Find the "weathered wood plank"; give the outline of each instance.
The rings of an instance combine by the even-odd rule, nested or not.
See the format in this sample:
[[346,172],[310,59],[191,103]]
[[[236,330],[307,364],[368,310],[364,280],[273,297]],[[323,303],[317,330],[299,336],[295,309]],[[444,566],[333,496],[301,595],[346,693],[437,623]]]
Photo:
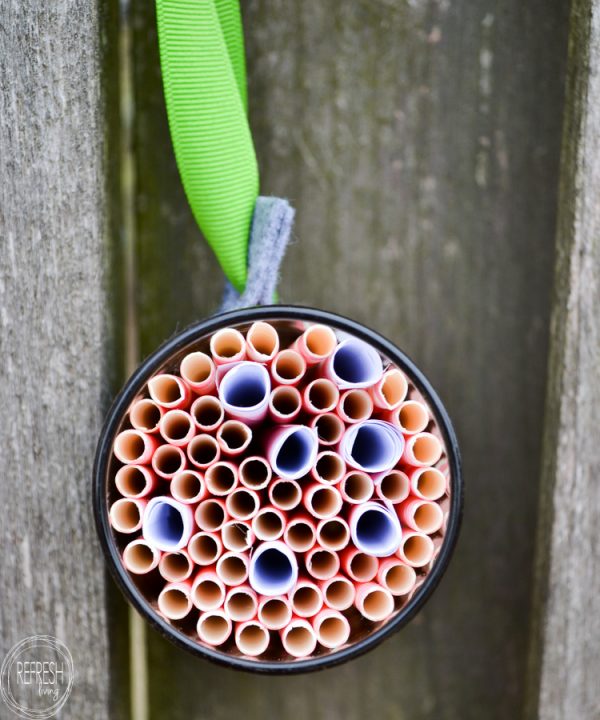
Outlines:
[[534,602],[528,716],[548,720],[600,717],[600,578],[595,566],[599,552],[600,502],[600,373],[600,214],[597,195],[600,184],[600,4],[594,0],[577,0],[572,7],[569,53],[568,86],[562,161],[555,292],[552,322],[538,537],[536,590]]

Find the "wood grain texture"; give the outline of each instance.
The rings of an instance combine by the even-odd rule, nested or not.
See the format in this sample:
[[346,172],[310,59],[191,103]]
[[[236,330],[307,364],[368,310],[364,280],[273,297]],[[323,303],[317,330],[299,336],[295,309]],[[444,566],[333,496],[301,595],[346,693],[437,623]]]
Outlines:
[[[114,356],[109,317],[111,283],[105,271],[108,207],[105,160],[105,121],[109,115],[102,90],[103,63],[100,31],[106,28],[97,2],[78,3],[67,0],[5,0],[0,6],[0,259],[0,426],[3,432],[0,447],[0,538],[1,554],[0,651],[2,658],[17,641],[34,634],[52,634],[66,643],[72,653],[76,675],[73,692],[59,717],[98,720],[122,717],[111,654],[108,631],[111,622],[106,595],[105,568],[93,526],[91,507],[91,467],[101,420],[109,398],[112,373],[107,359]],[[8,718],[8,710],[2,704],[1,717]]]
[[600,2],[579,0],[573,3],[569,49],[569,73],[562,161],[555,292],[551,334],[550,361],[540,501],[536,589],[533,615],[536,621],[532,634],[528,717],[552,720],[600,717],[600,579],[597,569],[600,517],[600,320],[600,214],[597,195],[600,184]]
[[[281,300],[324,307],[359,319],[393,339],[427,372],[454,418],[464,457],[467,492],[462,538],[446,578],[418,620],[365,658],[318,675],[292,678],[260,678],[232,673],[186,656],[150,631],[149,652],[151,718],[173,720],[238,717],[427,719],[496,720],[518,717],[523,705],[552,272],[568,9],[566,2],[423,1],[297,2],[255,0],[245,5],[250,81],[251,119],[261,166],[262,192],[287,196],[297,208],[296,242],[285,261]],[[221,275],[197,232],[180,186],[170,144],[160,83],[152,3],[134,4],[134,65],[136,98],[138,298],[142,354],[146,354],[173,331],[217,307]]]

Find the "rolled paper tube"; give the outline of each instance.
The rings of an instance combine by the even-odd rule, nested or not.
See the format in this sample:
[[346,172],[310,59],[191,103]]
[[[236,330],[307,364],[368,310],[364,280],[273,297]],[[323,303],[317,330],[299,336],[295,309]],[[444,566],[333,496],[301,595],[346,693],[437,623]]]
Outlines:
[[280,596],[278,597],[265,597],[260,600],[258,605],[257,616],[260,622],[269,630],[279,630],[288,625],[292,618],[292,611],[290,602],[287,597]]
[[254,362],[244,361],[235,365],[224,375],[219,384],[219,397],[227,414],[231,417],[249,424],[261,423],[267,415],[271,390],[271,382],[269,374],[265,366]]
[[353,467],[369,473],[379,473],[388,471],[395,467],[402,455],[404,448],[404,439],[399,429],[390,423],[382,420],[369,420],[349,426],[339,444],[339,452],[347,463]]
[[123,552],[123,563],[125,567],[129,572],[140,575],[148,573],[158,567],[161,559],[161,554],[159,550],[153,547],[143,540],[138,538],[129,543],[125,548]]
[[158,482],[156,476],[150,469],[145,466],[131,465],[123,465],[117,472],[115,476],[115,485],[117,489],[124,497],[137,498],[145,497],[151,493],[156,489]]
[[253,657],[263,654],[268,648],[270,640],[269,632],[262,624],[255,620],[251,620],[237,625],[235,632],[235,642],[238,649],[242,654]]
[[382,474],[378,479],[376,483],[376,491],[378,496],[383,500],[393,504],[399,503],[405,500],[408,496],[410,492],[410,485],[408,477],[404,472],[397,470],[393,470],[389,472]]
[[159,428],[161,435],[167,443],[180,447],[186,447],[195,434],[195,427],[190,414],[182,410],[170,410],[165,413],[161,419]]
[[191,406],[190,413],[195,426],[203,433],[208,433],[214,431],[220,426],[224,419],[224,411],[221,402],[217,397],[210,395],[205,395],[196,399]]
[[227,587],[236,586],[245,583],[248,578],[249,566],[249,560],[247,554],[228,551],[219,558],[216,565],[216,571],[217,575]]
[[356,547],[363,552],[378,557],[383,557],[391,555],[397,551],[402,537],[402,530],[396,514],[381,504],[371,501],[353,507],[350,512],[349,524],[352,539]]
[[435,533],[442,527],[444,519],[444,514],[440,506],[436,503],[431,501],[416,499],[410,499],[399,505],[399,514],[402,521],[403,525],[422,533],[429,535]]
[[113,503],[109,512],[110,525],[117,531],[124,534],[130,534],[136,532],[142,527],[144,516],[148,506],[146,499],[128,498],[121,498]]
[[394,612],[394,602],[392,594],[385,588],[375,583],[366,583],[358,586],[356,592],[355,605],[361,614],[367,619],[374,622],[385,620]]
[[213,570],[207,569],[203,569],[198,572],[193,581],[191,589],[191,598],[195,607],[202,611],[211,611],[223,606],[226,592],[224,584]]
[[316,433],[308,427],[300,425],[282,425],[268,432],[266,439],[266,455],[275,474],[283,478],[295,480],[307,474],[316,462],[318,447],[318,441]]
[[235,520],[230,520],[221,527],[221,537],[224,547],[228,550],[239,552],[243,552],[250,549],[254,541],[254,535],[249,524],[246,522]]
[[186,355],[181,362],[180,367],[180,375],[187,385],[196,393],[202,395],[207,395],[214,392],[216,380],[215,365],[211,357],[202,352],[193,352]]
[[319,586],[322,592],[325,605],[333,609],[340,611],[346,610],[353,605],[355,597],[355,586],[349,579],[342,575],[338,574],[326,580],[319,581]]
[[287,349],[277,353],[271,365],[271,374],[273,381],[276,385],[298,385],[306,373],[306,362],[302,356],[297,352],[291,349]]
[[269,414],[272,420],[277,423],[289,423],[296,419],[302,408],[302,397],[297,388],[292,386],[281,385],[273,388],[269,401]]
[[416,469],[410,474],[410,488],[413,494],[417,497],[426,500],[439,500],[446,493],[447,487],[447,480],[445,475],[440,469],[424,467]]
[[428,408],[423,403],[412,400],[403,402],[397,409],[385,414],[386,419],[399,427],[405,436],[419,433],[425,430],[430,420]]
[[221,452],[220,447],[215,438],[207,434],[199,434],[192,438],[187,447],[187,456],[190,462],[196,467],[201,469],[205,469],[219,460]]
[[408,382],[403,372],[397,368],[390,368],[384,372],[382,377],[369,391],[376,408],[383,410],[392,410],[398,407],[406,397],[408,390]]
[[229,515],[235,520],[251,520],[255,516],[259,509],[260,505],[260,498],[256,492],[247,488],[237,488],[226,497],[226,508]]
[[338,403],[337,410],[338,414],[344,422],[349,424],[366,421],[371,417],[373,410],[373,402],[367,391],[359,389],[352,389],[344,392],[341,396]]
[[199,618],[197,624],[197,633],[200,640],[209,645],[216,647],[221,645],[227,641],[231,634],[233,626],[231,620],[222,609],[217,609],[202,613]]
[[434,551],[434,543],[430,537],[420,532],[405,532],[402,538],[402,542],[398,550],[397,555],[403,562],[412,567],[418,568],[427,565],[433,557]]
[[240,463],[238,471],[239,479],[241,484],[248,489],[257,490],[263,489],[269,485],[272,474],[271,467],[265,458],[258,456],[251,456],[246,458]]
[[320,452],[317,456],[315,464],[310,473],[317,482],[334,485],[340,482],[346,473],[346,468],[343,458],[337,453],[330,450]]
[[187,551],[182,550],[175,552],[168,552],[163,554],[158,565],[161,576],[168,582],[182,582],[188,579],[191,575],[193,571],[193,563]]
[[240,585],[229,590],[226,596],[224,607],[225,611],[234,622],[242,622],[250,620],[256,617],[257,612],[258,600],[256,594],[249,585]]
[[361,471],[354,470],[347,473],[338,486],[341,494],[344,501],[353,504],[358,504],[363,503],[370,499],[374,491],[374,484],[372,479],[368,474]]
[[168,583],[162,590],[158,596],[158,609],[163,616],[171,620],[178,620],[182,619],[188,615],[192,608],[192,603],[190,593],[190,584],[186,582]]
[[272,361],[279,349],[279,337],[277,331],[271,324],[261,321],[257,321],[252,324],[248,331],[246,336],[247,346],[247,356],[250,360],[263,363],[268,363]]
[[334,331],[330,327],[320,324],[316,324],[307,328],[304,332],[294,343],[292,347],[303,356],[308,366],[310,366],[320,363],[332,354],[336,347],[337,343],[337,339]]
[[362,583],[373,580],[377,574],[379,563],[378,559],[355,548],[346,548],[341,554],[341,565],[347,575],[355,582]]
[[202,530],[208,532],[217,532],[228,519],[228,514],[225,503],[222,499],[210,498],[203,501],[197,506],[194,516],[197,526]]
[[217,432],[217,441],[222,452],[227,455],[234,456],[242,454],[248,447],[252,439],[252,430],[244,423],[237,420],[226,420],[219,428]]
[[315,546],[305,554],[305,564],[307,572],[313,577],[318,580],[325,580],[333,577],[338,574],[340,567],[340,559],[337,553],[319,546]]
[[307,412],[314,415],[332,411],[336,408],[339,400],[339,391],[336,385],[332,381],[325,378],[318,378],[309,383],[304,390],[302,395],[303,403],[303,409]]
[[223,547],[221,539],[218,534],[204,531],[200,531],[191,537],[187,547],[188,553],[194,563],[200,566],[209,566],[216,562],[223,552]]
[[405,564],[398,559],[393,558],[389,558],[382,561],[378,570],[377,579],[380,585],[386,588],[393,596],[402,596],[407,594],[412,591],[416,583],[416,572],[412,567]]
[[129,419],[133,428],[146,433],[158,433],[159,423],[163,413],[163,409],[156,403],[152,400],[147,398],[135,401],[132,405],[129,411]]
[[345,520],[339,517],[325,519],[320,521],[317,527],[317,540],[320,545],[327,550],[336,551],[342,550],[349,544],[350,538],[350,532],[349,527]]
[[159,496],[153,498],[149,501],[144,514],[142,529],[144,539],[158,549],[166,551],[175,551],[186,547],[192,535],[194,527],[194,514],[190,506],[180,503],[168,496]]
[[299,516],[289,520],[284,532],[284,541],[293,551],[301,553],[309,550],[314,546],[316,539],[316,526],[312,519],[307,516]]
[[249,582],[253,589],[261,595],[272,596],[285,595],[296,583],[298,576],[298,566],[295,554],[287,545],[280,541],[264,542],[256,548],[251,558],[249,573]]
[[219,461],[207,468],[205,472],[205,481],[207,489],[212,495],[219,496],[229,495],[236,486],[238,481],[238,470],[236,466],[229,462]]
[[286,652],[294,657],[299,658],[307,657],[313,653],[317,644],[317,637],[315,632],[309,622],[300,618],[294,618],[290,622],[280,633],[281,642]]
[[310,427],[314,429],[317,433],[318,439],[321,445],[331,446],[339,443],[344,433],[345,429],[344,423],[339,416],[334,413],[324,413],[313,418],[310,423]]
[[325,362],[323,370],[324,376],[330,379],[341,389],[358,388],[364,388],[372,386],[382,378],[383,368],[381,358],[375,349],[363,341],[356,338],[350,338],[341,342]]
[[205,498],[207,493],[203,477],[199,472],[189,470],[185,470],[176,474],[172,479],[170,485],[170,490],[172,495],[176,500],[185,504],[197,504]]
[[291,510],[300,504],[302,497],[302,492],[300,486],[297,481],[279,478],[269,484],[268,492],[269,498],[273,506],[286,512]]
[[243,336],[238,330],[231,328],[223,328],[213,334],[210,341],[210,349],[212,357],[216,365],[220,365],[242,361],[246,356],[246,341]]
[[305,505],[310,514],[317,518],[321,519],[330,518],[338,515],[342,507],[343,503],[342,497],[340,493],[336,488],[318,483],[312,483],[305,488],[303,495]]
[[114,443],[114,453],[118,460],[125,464],[129,464],[144,465],[150,463],[153,455],[158,445],[158,441],[152,436],[137,430],[126,430],[119,433],[116,437]]
[[293,613],[299,617],[308,618],[315,616],[323,607],[323,599],[321,591],[315,583],[308,580],[300,579],[293,589],[289,593],[289,598]]
[[408,437],[402,458],[405,463],[417,467],[433,466],[441,457],[443,450],[440,440],[434,434],[422,432]]
[[336,610],[330,609],[323,609],[312,619],[312,625],[317,637],[318,642],[323,646],[329,649],[335,649],[341,647],[348,641],[350,634],[350,626],[346,617]]
[[266,506],[259,509],[252,521],[252,529],[257,539],[264,541],[271,541],[279,539],[283,534],[287,521],[285,513],[273,506]]
[[186,466],[186,456],[182,449],[171,445],[162,445],[157,448],[152,458],[152,468],[156,474],[166,480],[170,480],[178,473],[184,470]]
[[186,407],[189,403],[191,396],[190,388],[186,384],[180,377],[168,374],[159,374],[152,378],[148,382],[148,390],[152,400],[165,409],[178,409]]

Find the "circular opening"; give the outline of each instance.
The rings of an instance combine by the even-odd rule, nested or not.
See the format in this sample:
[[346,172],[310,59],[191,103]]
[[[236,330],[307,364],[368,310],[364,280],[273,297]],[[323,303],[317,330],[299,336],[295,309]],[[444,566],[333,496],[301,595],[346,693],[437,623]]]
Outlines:
[[225,519],[225,511],[221,503],[215,500],[207,500],[200,503],[195,514],[196,523],[201,530],[212,532],[219,530]]
[[177,403],[184,399],[183,390],[179,382],[175,377],[167,375],[159,375],[148,381],[148,389],[153,400],[159,404],[165,406],[169,406]]
[[222,587],[214,579],[202,579],[194,587],[192,593],[192,598],[195,605],[201,610],[210,610],[218,608],[222,603],[224,599],[224,592]]
[[258,509],[259,502],[257,497],[253,492],[246,489],[240,488],[232,492],[227,498],[227,507],[230,514],[236,519],[241,520],[245,520],[249,519],[255,515]]
[[331,381],[324,379],[320,379],[312,382],[308,391],[308,401],[315,410],[323,412],[332,410],[336,405],[339,393],[336,387]]
[[198,534],[192,537],[188,546],[188,551],[193,561],[200,566],[209,565],[215,562],[221,550],[220,544],[215,537],[204,533]]
[[311,557],[307,562],[307,571],[314,577],[321,580],[328,579],[335,575],[339,568],[339,561],[336,554],[326,549],[319,549],[312,553]]
[[119,434],[115,441],[115,453],[122,462],[131,463],[138,461],[144,454],[146,447],[143,436],[136,430],[126,430]]
[[327,413],[316,418],[314,426],[317,431],[319,441],[323,444],[332,445],[338,443],[342,436],[344,431],[344,422],[336,415],[331,413]]
[[185,458],[181,450],[178,448],[167,445],[162,445],[157,448],[152,459],[152,464],[157,473],[164,477],[171,477],[181,470],[182,470],[185,464]]
[[256,352],[263,356],[270,357],[276,352],[279,344],[279,340],[277,332],[270,324],[258,321],[254,323],[249,330],[247,334],[247,342]]
[[341,381],[350,385],[355,385],[375,381],[378,373],[376,369],[379,357],[376,351],[361,341],[350,339],[344,345],[339,345],[333,356],[333,370]]
[[244,582],[248,576],[248,570],[246,561],[242,556],[236,555],[230,555],[228,556],[222,556],[217,563],[217,573],[222,581],[228,585],[235,585]]
[[259,618],[269,629],[281,629],[287,625],[291,619],[292,613],[290,607],[282,600],[278,598],[273,598],[265,600],[259,610]]
[[303,552],[309,550],[314,544],[316,536],[314,528],[308,523],[304,521],[298,521],[288,524],[285,534],[286,541],[290,548],[296,552]]
[[446,491],[446,478],[442,472],[435,468],[428,468],[419,473],[416,484],[416,488],[420,495],[429,500],[436,500],[442,497]]
[[254,656],[262,654],[267,649],[269,642],[269,634],[264,628],[256,624],[248,624],[239,631],[237,638],[237,644],[240,651],[247,655]]
[[262,540],[274,540],[280,537],[283,533],[284,527],[283,520],[279,514],[272,510],[266,509],[259,512],[253,522],[253,527],[256,537]]
[[387,588],[395,595],[403,595],[408,593],[414,586],[416,578],[415,571],[410,567],[399,563],[390,567],[385,573],[384,577]]
[[325,600],[328,605],[334,609],[339,610],[346,610],[353,604],[355,593],[353,585],[347,579],[335,579],[328,584],[325,591]]
[[193,438],[188,446],[188,456],[191,462],[200,467],[206,467],[218,459],[219,449],[217,443],[213,437],[202,434]]
[[346,523],[340,519],[333,518],[326,521],[320,526],[318,539],[320,544],[330,550],[336,551],[341,549],[347,545],[349,541],[349,529]]
[[353,444],[350,452],[352,457],[356,464],[369,472],[378,472],[381,470],[382,458],[387,459],[394,456],[396,450],[393,439],[385,428],[380,425],[368,423],[358,427],[355,435]]
[[251,594],[244,590],[232,591],[226,600],[225,607],[232,620],[236,621],[246,621],[252,619],[256,611],[256,600]]
[[192,421],[190,416],[185,412],[178,410],[172,410],[165,414],[161,422],[161,433],[167,441],[180,441],[186,438],[192,430]]
[[178,588],[166,588],[161,593],[158,600],[159,608],[164,615],[171,619],[180,619],[186,616],[190,610],[190,601],[188,595]]
[[259,555],[255,562],[254,569],[255,579],[260,587],[268,587],[271,591],[267,594],[271,595],[282,594],[286,593],[294,579],[294,569],[288,557],[282,551],[275,548],[268,548]]
[[192,568],[189,558],[185,555],[181,553],[166,553],[161,559],[159,567],[161,575],[168,581],[173,582],[178,582],[186,579],[191,573]]
[[146,543],[139,542],[127,546],[124,551],[124,561],[127,567],[133,572],[141,574],[149,571],[152,567],[154,563],[154,552]]
[[334,488],[327,487],[317,488],[313,494],[310,502],[312,506],[313,513],[318,517],[323,518],[329,517],[336,514],[341,507],[341,498],[339,494]]
[[319,456],[316,463],[315,470],[317,477],[326,482],[334,484],[340,481],[345,471],[345,464],[342,459],[337,453],[326,451]]
[[133,404],[129,412],[130,421],[134,428],[143,431],[150,432],[157,429],[161,416],[161,411],[156,403],[149,399],[142,399]]
[[292,416],[299,411],[301,403],[301,399],[298,391],[294,388],[285,386],[281,386],[274,389],[271,398],[271,404],[275,411],[282,417]]
[[273,362],[273,372],[276,377],[284,381],[292,382],[297,380],[305,373],[305,364],[300,354],[293,350],[285,350],[280,352]]
[[381,393],[389,407],[394,407],[401,403],[406,395],[408,386],[407,381],[403,373],[397,369],[390,369],[384,376],[381,388]]
[[357,552],[352,558],[350,562],[350,572],[354,579],[360,582],[367,582],[373,579],[377,573],[378,565],[377,558],[366,554],[367,553]]
[[337,341],[336,335],[329,327],[322,325],[314,325],[307,329],[304,335],[306,346],[310,353],[318,357],[324,358],[330,355],[336,347]]
[[165,502],[157,502],[146,512],[146,516],[144,522],[144,534],[150,543],[162,549],[175,548],[181,543],[184,531],[184,521],[180,510],[169,503]]
[[307,585],[298,587],[293,593],[292,598],[292,603],[294,611],[299,615],[303,617],[312,617],[320,610],[322,603],[321,595],[316,588]]
[[227,640],[231,632],[231,626],[223,616],[216,614],[205,614],[199,619],[198,626],[198,634],[201,639],[211,645],[221,645]]
[[140,509],[136,503],[127,499],[123,499],[115,502],[112,507],[110,513],[111,519],[113,526],[117,531],[127,533],[132,532],[139,528],[141,523],[141,518]]
[[283,510],[290,510],[297,506],[301,500],[301,492],[300,487],[295,481],[280,479],[271,486],[270,493],[271,500],[275,506]]
[[144,470],[137,466],[127,465],[118,470],[115,480],[116,487],[122,495],[133,497],[139,496],[146,490],[148,483]]
[[258,458],[246,458],[240,465],[239,470],[240,480],[242,484],[250,488],[257,489],[261,489],[269,482],[271,475],[271,470],[269,465],[264,459]]
[[403,473],[399,471],[394,471],[389,473],[382,479],[379,487],[381,496],[393,503],[399,503],[408,497],[409,493],[409,482],[407,476]]
[[392,597],[382,589],[374,589],[365,596],[363,603],[363,614],[369,619],[373,621],[380,621],[386,618],[393,612],[394,606]]
[[248,363],[237,367],[243,368],[243,382],[241,378],[242,372],[235,375],[232,373],[227,374],[221,384],[220,390],[221,396],[225,403],[236,408],[252,408],[258,405],[265,399],[265,395],[268,390],[268,376],[264,366],[254,363]]
[[338,647],[347,641],[349,634],[349,627],[347,621],[342,617],[328,616],[320,623],[318,631],[318,640],[324,645],[329,648],[333,648]]
[[242,522],[230,522],[223,526],[221,530],[223,545],[229,550],[240,552],[249,549],[252,540],[250,528],[248,525]]
[[213,355],[220,359],[230,359],[234,358],[242,352],[245,346],[245,342],[243,336],[236,330],[230,328],[217,331],[213,336],[210,344]]
[[219,425],[223,419],[224,413],[222,406],[219,400],[212,396],[204,396],[197,399],[192,406],[191,410],[192,416],[196,424],[202,429],[213,429]]
[[364,552],[375,554],[385,554],[389,549],[389,554],[394,550],[394,546],[398,540],[398,530],[386,511],[373,509],[369,509],[362,513],[356,525],[356,542]]
[[374,487],[372,479],[366,473],[358,472],[353,472],[347,476],[344,482],[344,491],[348,499],[355,503],[359,503],[364,502],[372,496]]
[[214,366],[212,360],[205,353],[199,352],[194,352],[185,356],[180,365],[180,371],[183,378],[193,384],[201,384],[207,381],[211,376]]
[[424,503],[415,510],[413,518],[418,530],[427,534],[433,533],[440,529],[443,522],[443,513],[439,505],[432,503]]
[[233,489],[236,484],[237,480],[235,469],[228,464],[222,463],[216,463],[207,469],[205,475],[205,481],[208,489],[214,495],[226,495]]
[[231,451],[241,450],[247,446],[251,438],[251,432],[245,424],[239,421],[231,420],[225,422],[218,431],[217,436],[227,449]]
[[370,397],[366,391],[360,390],[352,390],[345,393],[342,403],[342,411],[348,419],[356,422],[367,419],[371,414],[373,407]]
[[198,474],[191,471],[184,471],[173,478],[171,482],[171,494],[177,499],[184,502],[198,498],[202,494],[203,488],[202,479]]
[[313,633],[308,628],[301,626],[293,626],[285,635],[284,646],[287,652],[292,655],[298,657],[302,657],[311,653],[314,649],[316,645],[316,639]]
[[440,442],[434,435],[428,434],[416,436],[412,449],[414,457],[419,463],[426,465],[434,465],[439,459],[442,452],[442,447]]
[[402,429],[408,432],[415,433],[423,431],[426,427],[429,421],[429,417],[427,409],[422,403],[415,401],[406,401],[401,407],[398,414],[399,421]]
[[433,543],[429,537],[422,535],[412,535],[404,542],[403,549],[404,556],[408,562],[417,567],[421,567],[430,561],[433,553]]

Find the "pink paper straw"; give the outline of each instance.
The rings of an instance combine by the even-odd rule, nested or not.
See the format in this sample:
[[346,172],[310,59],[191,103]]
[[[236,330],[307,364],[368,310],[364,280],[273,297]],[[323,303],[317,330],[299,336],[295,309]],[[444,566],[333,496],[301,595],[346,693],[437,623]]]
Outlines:
[[246,339],[247,343],[247,355],[250,360],[263,363],[270,363],[278,352],[279,348],[279,337],[277,331],[271,324],[261,321],[257,321],[252,324],[247,333]]
[[408,496],[410,492],[410,485],[408,477],[404,472],[397,470],[393,470],[379,476],[376,483],[376,492],[378,497],[393,504],[399,503],[405,500]]
[[224,496],[230,494],[234,489],[238,482],[238,470],[236,466],[229,462],[219,461],[208,467],[205,472],[205,481],[206,487],[211,494],[215,496]]
[[309,383],[305,388],[302,395],[302,405],[304,410],[310,414],[315,415],[333,411],[337,406],[339,398],[339,391],[337,387],[331,380],[324,378],[318,378]]
[[124,497],[137,498],[146,497],[157,488],[158,482],[155,474],[147,466],[129,465],[123,465],[117,472],[115,476],[115,484],[118,490]]
[[216,437],[220,448],[223,453],[230,456],[236,456],[242,454],[248,447],[252,439],[252,431],[246,424],[238,420],[227,420],[219,427]]
[[437,503],[429,501],[417,499],[408,499],[399,506],[399,515],[404,525],[416,531],[429,535],[435,533],[443,526],[444,516],[442,509]]
[[185,470],[176,474],[172,479],[170,485],[170,490],[172,495],[176,500],[185,504],[191,504],[196,505],[205,498],[207,493],[203,477],[199,472],[189,470]]
[[213,570],[207,569],[203,569],[198,572],[193,581],[191,589],[191,598],[195,607],[202,611],[211,611],[223,606],[226,592],[224,584]]
[[235,642],[238,649],[242,654],[253,657],[263,654],[269,646],[270,638],[268,630],[260,623],[256,620],[251,620],[237,625],[235,632]]
[[187,616],[192,608],[192,603],[190,595],[190,586],[189,582],[181,582],[179,583],[168,583],[162,590],[158,596],[158,607],[161,614],[165,617],[171,620],[178,620]]
[[178,550],[180,551],[163,553],[158,566],[161,576],[168,582],[175,583],[185,581],[189,579],[193,571],[193,563],[187,551],[183,550]]
[[180,447],[186,447],[195,434],[195,427],[190,414],[182,410],[169,410],[162,416],[159,427],[160,434],[166,442],[172,445]]
[[230,589],[227,593],[224,606],[224,610],[233,621],[238,622],[243,622],[251,620],[255,618],[257,613],[258,600],[256,594],[249,585],[240,585]]
[[116,531],[126,534],[130,534],[138,531],[142,526],[144,514],[147,506],[147,501],[143,499],[129,498],[123,498],[114,502],[111,507],[109,513],[109,517],[111,525]]
[[296,616],[306,618],[314,617],[323,607],[323,599],[321,591],[315,583],[306,579],[300,579],[288,595],[292,610]]
[[222,499],[210,498],[201,502],[196,509],[194,517],[197,526],[202,530],[209,532],[217,532],[228,519],[228,514],[225,503]]
[[304,555],[306,571],[314,578],[318,580],[325,580],[334,577],[340,571],[340,559],[337,553],[316,545]]
[[269,630],[279,630],[288,625],[292,618],[292,611],[290,602],[285,596],[278,596],[276,597],[264,597],[259,601],[257,615],[260,622]]
[[280,510],[287,512],[293,509],[299,505],[302,499],[302,492],[300,486],[297,481],[281,478],[277,478],[270,483],[268,489],[269,498],[273,506]]
[[158,441],[152,436],[137,430],[125,430],[118,434],[114,442],[114,453],[118,460],[126,464],[144,465],[149,463],[158,445]]
[[249,520],[254,518],[260,507],[260,498],[256,492],[247,488],[237,488],[226,497],[226,509],[231,518],[238,521]]
[[252,547],[254,540],[254,536],[249,523],[237,520],[230,520],[223,525],[221,529],[221,536],[224,547],[228,550],[238,552],[244,552]]
[[294,421],[299,414],[302,408],[302,396],[296,387],[287,385],[279,385],[272,390],[269,402],[269,415],[272,420],[277,423],[289,423]]
[[297,658],[307,657],[313,653],[317,644],[317,639],[316,634],[309,622],[300,618],[293,618],[291,622],[280,632],[281,641],[283,646],[287,653]]
[[335,333],[330,327],[320,324],[309,326],[303,333],[294,343],[292,347],[302,355],[308,365],[311,366],[323,361],[332,354],[336,347],[337,343],[337,339]]
[[301,515],[290,519],[284,531],[284,542],[295,552],[301,553],[309,550],[314,546],[316,539],[316,527],[313,519],[306,515]]
[[335,485],[341,481],[346,473],[346,466],[344,461],[338,453],[330,450],[326,450],[318,453],[315,464],[311,471],[311,475],[317,482],[330,485]]
[[410,489],[415,496],[422,499],[431,501],[438,500],[447,492],[447,479],[443,472],[437,468],[424,467],[413,470],[410,476]]
[[217,575],[226,586],[237,586],[246,582],[248,578],[249,566],[249,557],[247,553],[241,553],[229,551],[219,557],[216,566],[216,571]]
[[339,416],[334,413],[324,413],[313,418],[310,422],[310,427],[314,429],[317,433],[318,439],[321,445],[331,446],[339,444],[345,430],[345,425]]
[[328,609],[323,609],[313,618],[312,623],[313,628],[317,636],[318,642],[323,646],[330,649],[335,649],[341,647],[348,641],[350,634],[350,626],[346,617],[336,610]]
[[338,574],[326,580],[319,581],[319,586],[323,595],[325,605],[335,610],[341,611],[346,610],[354,605],[355,593],[355,586],[349,579],[342,575]]
[[397,368],[392,368],[385,371],[380,381],[375,384],[369,391],[376,407],[382,410],[392,410],[398,407],[405,398],[408,391],[408,383],[403,373]]
[[340,493],[336,488],[315,482],[308,485],[305,489],[303,495],[305,506],[309,513],[315,517],[321,519],[330,518],[338,515],[342,507],[343,501]]
[[342,550],[349,544],[350,538],[350,530],[347,522],[342,517],[336,517],[327,519],[320,521],[317,527],[317,540],[320,545],[327,550],[336,552]]
[[179,409],[187,407],[190,401],[191,395],[190,389],[184,381],[178,376],[167,374],[159,374],[149,380],[148,385],[148,391],[153,401],[166,410],[175,409]]
[[349,547],[340,552],[341,565],[346,574],[354,581],[358,583],[363,583],[368,582],[376,576],[379,566],[379,560],[375,557],[362,552],[356,548]]
[[187,447],[187,456],[191,464],[200,469],[205,469],[220,459],[221,449],[215,438],[207,434],[199,434],[192,438]]
[[287,523],[287,519],[286,514],[277,508],[272,506],[262,506],[252,520],[252,529],[257,539],[264,541],[273,541],[278,539],[282,536]]
[[372,478],[366,473],[356,470],[352,470],[346,474],[338,486],[341,494],[344,501],[351,504],[358,504],[363,503],[370,499],[374,491],[374,484]]
[[123,552],[123,563],[125,567],[129,572],[140,575],[146,574],[158,567],[161,559],[161,555],[160,551],[152,547],[142,539],[138,538],[129,543],[125,548]]
[[215,365],[212,359],[206,354],[202,352],[192,352],[185,356],[181,362],[180,367],[180,375],[187,385],[196,393],[200,395],[208,395],[214,392],[216,382]]
[[385,414],[386,418],[391,422],[397,425],[405,436],[412,435],[424,431],[429,423],[430,419],[429,412],[426,406],[422,403],[417,401],[410,400],[402,403],[397,409]]
[[246,342],[242,334],[234,328],[223,328],[213,334],[210,341],[210,349],[213,360],[217,366],[243,361],[246,356]]
[[366,583],[358,586],[356,594],[355,605],[359,611],[364,617],[373,622],[378,622],[386,619],[394,612],[394,602],[392,594],[385,588],[375,583]]
[[366,390],[358,389],[352,389],[344,392],[340,398],[337,407],[337,412],[343,421],[350,424],[359,422],[363,422],[369,419],[373,412],[373,402],[370,396]]
[[257,490],[263,489],[269,485],[272,474],[271,467],[265,458],[258,456],[246,457],[239,465],[239,479],[241,484],[248,489]]
[[153,546],[165,551],[175,551],[186,547],[192,535],[194,528],[194,514],[191,506],[180,503],[168,496],[155,496],[148,503],[144,513],[142,530],[144,539]]
[[216,533],[201,531],[196,533],[191,537],[187,547],[188,554],[195,564],[202,566],[209,566],[216,562],[223,552],[223,546],[220,536]]
[[184,470],[186,466],[186,456],[182,449],[171,445],[162,445],[157,448],[152,457],[152,467],[155,473],[163,479],[170,480],[178,473]]
[[203,433],[209,433],[214,431],[220,426],[224,419],[224,412],[223,407],[220,401],[217,397],[210,395],[204,395],[196,399],[193,403],[191,407],[190,413],[195,426]]
[[271,367],[271,374],[274,384],[279,385],[298,385],[306,373],[306,362],[302,356],[297,352],[291,349],[279,351],[274,358]]
[[381,561],[377,577],[379,584],[389,590],[392,595],[397,596],[405,595],[412,591],[416,583],[416,575],[415,570],[411,567],[394,558],[389,558]]
[[201,641],[211,646],[217,647],[226,642],[231,635],[233,626],[231,620],[222,609],[216,609],[201,614],[197,623],[197,633]]
[[410,465],[417,467],[433,466],[441,457],[443,450],[440,440],[434,435],[430,433],[422,432],[407,438],[402,460]]
[[433,557],[434,549],[434,544],[430,537],[422,533],[416,532],[404,532],[402,542],[397,553],[398,557],[407,565],[418,568],[423,567],[429,563]]
[[159,422],[162,416],[163,410],[157,403],[150,399],[139,399],[133,403],[129,411],[129,419],[133,428],[142,432],[149,433],[149,434],[158,432]]

